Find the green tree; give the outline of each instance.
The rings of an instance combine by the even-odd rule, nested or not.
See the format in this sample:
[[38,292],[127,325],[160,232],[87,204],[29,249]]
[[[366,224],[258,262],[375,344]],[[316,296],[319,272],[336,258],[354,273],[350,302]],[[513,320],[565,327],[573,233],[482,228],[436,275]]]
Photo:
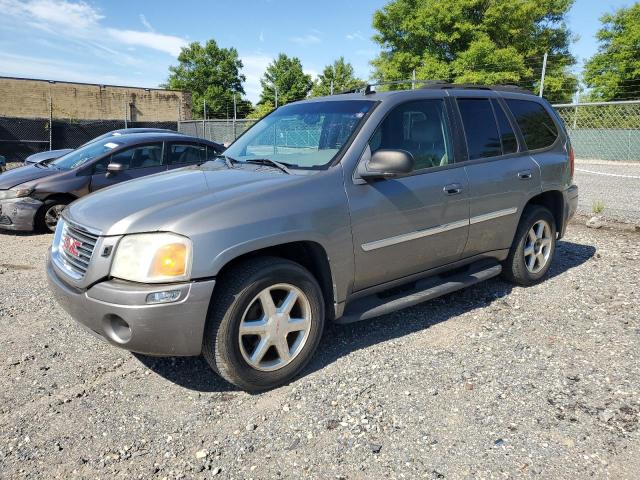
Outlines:
[[242,63],[235,48],[220,48],[214,40],[208,40],[204,46],[198,42],[194,42],[183,48],[178,57],[178,65],[170,67],[170,74],[165,86],[169,88],[190,91],[192,95],[192,109],[194,118],[202,118],[204,102],[206,98],[207,118],[233,116],[233,98],[235,93],[238,107],[238,116],[251,110],[251,103],[241,97],[245,92],[242,84],[245,80],[245,76],[241,74]]
[[587,86],[593,88],[590,97],[595,100],[615,100],[636,99],[640,97],[640,3],[636,3],[630,7],[620,9],[613,14],[607,14],[601,17],[602,27],[596,35],[600,45],[597,53],[585,63],[584,79]]
[[334,93],[362,87],[365,83],[355,76],[353,67],[349,62],[345,62],[344,57],[339,57],[332,65],[328,65],[324,68],[323,73],[319,75],[314,84],[311,91],[311,96],[325,96],[331,94],[332,83]]
[[569,100],[578,81],[568,68],[576,62],[569,52],[571,35],[563,21],[574,0],[450,0],[445,2],[438,0],[393,0],[374,14],[373,24],[378,33],[373,38],[382,48],[382,53],[372,62],[377,80],[399,80],[410,79],[414,70],[418,79],[431,79],[462,83],[469,82],[483,84],[510,83],[538,91],[543,55],[548,52],[549,58],[545,80],[545,96],[554,101]]
[[274,105],[276,104],[274,85],[277,89],[278,97],[277,105],[281,105],[306,98],[312,86],[312,81],[311,76],[304,73],[300,59],[296,57],[290,57],[281,53],[267,68],[265,73],[261,81],[262,91],[258,104],[269,102]]
[[256,105],[254,109],[248,114],[247,118],[254,119],[260,119],[270,113],[275,109],[274,104],[269,101],[265,101],[264,103],[260,103]]

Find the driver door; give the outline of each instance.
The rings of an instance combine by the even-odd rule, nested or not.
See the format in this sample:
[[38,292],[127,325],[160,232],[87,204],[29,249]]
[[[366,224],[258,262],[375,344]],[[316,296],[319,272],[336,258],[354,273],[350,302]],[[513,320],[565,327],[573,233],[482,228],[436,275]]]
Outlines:
[[411,174],[384,180],[348,182],[347,189],[351,214],[356,268],[354,291],[378,285],[453,262],[461,258],[467,239],[469,228],[469,192],[467,176],[464,167],[453,163],[452,141],[446,109],[442,99],[425,99],[402,104],[394,108],[382,122],[370,140],[362,161],[379,149],[404,150],[412,153],[416,167]]
[[[112,154],[96,163],[93,167],[93,171],[89,188],[91,192],[126,181],[164,171],[168,168],[163,160],[163,142],[152,143],[125,148]],[[107,166],[111,163],[121,164],[124,168],[122,172],[112,173],[107,172]]]

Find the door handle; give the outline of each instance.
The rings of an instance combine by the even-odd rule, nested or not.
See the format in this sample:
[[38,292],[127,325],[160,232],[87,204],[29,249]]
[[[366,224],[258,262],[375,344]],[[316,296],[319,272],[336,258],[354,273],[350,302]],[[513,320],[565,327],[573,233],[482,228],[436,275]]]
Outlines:
[[451,184],[444,186],[443,190],[445,194],[450,195],[455,195],[461,193],[463,189],[461,185],[456,183],[455,184]]
[[529,170],[525,170],[527,171],[522,171],[517,174],[519,178],[523,180],[527,180],[532,178],[532,172]]

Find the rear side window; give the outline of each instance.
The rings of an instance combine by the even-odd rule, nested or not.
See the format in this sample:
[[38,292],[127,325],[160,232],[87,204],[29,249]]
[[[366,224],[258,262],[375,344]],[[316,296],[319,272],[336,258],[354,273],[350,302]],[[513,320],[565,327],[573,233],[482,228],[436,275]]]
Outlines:
[[489,99],[485,98],[460,98],[458,102],[466,137],[469,157],[470,160],[502,155],[502,147],[493,111]]
[[517,152],[517,142],[515,133],[509,121],[507,116],[502,107],[498,102],[492,100],[492,103],[496,117],[499,129],[503,153],[506,154]]
[[513,114],[523,135],[526,145],[529,150],[534,150],[551,146],[559,135],[555,124],[544,107],[539,103],[526,100],[522,100],[506,99],[506,103]]
[[194,144],[172,144],[170,148],[169,157],[169,165],[184,164],[190,164],[201,163],[205,161],[206,153],[206,146]]

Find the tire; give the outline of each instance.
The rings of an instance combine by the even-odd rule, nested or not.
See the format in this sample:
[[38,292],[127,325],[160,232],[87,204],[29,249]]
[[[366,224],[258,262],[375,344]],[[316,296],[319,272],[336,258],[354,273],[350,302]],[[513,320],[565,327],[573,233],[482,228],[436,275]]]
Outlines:
[[[256,257],[242,262],[228,270],[218,280],[209,310],[203,341],[203,355],[213,370],[229,382],[246,391],[255,392],[271,389],[287,383],[306,366],[316,350],[323,331],[325,318],[324,303],[320,286],[310,272],[295,262],[275,257]],[[278,317],[285,308],[285,299],[297,298],[289,316],[301,319],[295,325],[307,324],[306,330],[285,334],[281,333],[295,324],[287,317]],[[267,323],[263,322],[268,309],[262,305],[269,303],[264,291],[274,302],[271,306],[278,309]],[[244,332],[252,332],[253,328],[270,330],[258,334],[246,333],[240,334],[242,324]],[[282,359],[289,355],[288,364]],[[262,350],[267,353],[260,357]]]
[[[68,201],[57,199],[50,199],[45,201],[38,211],[35,220],[35,228],[41,232],[54,232],[57,224],[57,219],[64,208],[68,205]],[[54,218],[55,216],[55,222],[53,222]]]
[[[519,224],[507,259],[503,264],[503,276],[510,281],[519,285],[526,286],[534,285],[542,280],[548,272],[554,257],[556,248],[556,225],[554,217],[547,208],[537,205],[530,205],[525,208]],[[546,226],[541,239],[537,237],[536,232],[540,230],[540,225]],[[530,234],[534,228],[533,232],[536,242]],[[533,262],[531,257],[537,257]]]

